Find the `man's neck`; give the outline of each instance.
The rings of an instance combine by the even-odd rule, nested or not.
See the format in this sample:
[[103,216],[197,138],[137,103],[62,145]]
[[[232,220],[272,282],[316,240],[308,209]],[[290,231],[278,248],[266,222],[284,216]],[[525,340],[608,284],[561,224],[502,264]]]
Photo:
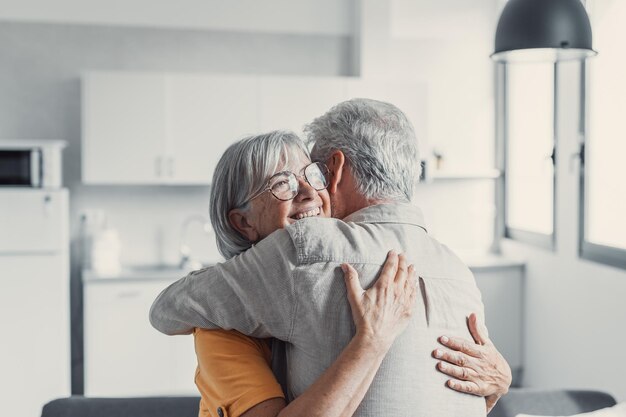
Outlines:
[[351,199],[349,204],[345,209],[343,214],[343,218],[347,217],[352,214],[364,208],[380,204],[384,204],[393,203],[393,200],[385,199],[368,199],[364,197],[360,196],[353,199]]

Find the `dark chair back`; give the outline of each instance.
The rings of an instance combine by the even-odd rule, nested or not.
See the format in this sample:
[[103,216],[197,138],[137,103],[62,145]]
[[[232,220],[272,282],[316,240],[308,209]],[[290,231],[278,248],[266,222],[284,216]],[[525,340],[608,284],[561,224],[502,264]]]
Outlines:
[[[199,397],[157,397],[135,398],[87,398],[80,396],[75,396],[52,401],[45,405],[42,412],[42,417],[198,417]],[[501,398],[488,417],[513,417],[520,413],[553,416],[569,415],[593,411],[615,405],[616,401],[612,396],[604,392],[576,390],[544,390],[520,389],[512,388],[508,394]]]
[[616,401],[612,396],[606,393],[597,391],[573,390],[537,390],[521,388],[517,389],[512,388],[508,394],[501,398],[489,415],[489,417],[513,417],[520,413],[550,416],[559,416],[570,415],[593,411],[615,405]]
[[198,417],[200,397],[157,397],[135,398],[88,398],[80,396],[72,397],[54,400],[43,406],[42,417]]

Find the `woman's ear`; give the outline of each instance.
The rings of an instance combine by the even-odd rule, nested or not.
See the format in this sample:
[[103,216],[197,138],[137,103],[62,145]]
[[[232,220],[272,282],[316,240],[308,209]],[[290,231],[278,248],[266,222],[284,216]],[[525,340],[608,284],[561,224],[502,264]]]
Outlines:
[[233,228],[243,235],[248,240],[253,243],[259,239],[259,235],[255,227],[250,224],[248,220],[249,212],[239,209],[232,209],[228,214],[229,221]]
[[342,151],[336,150],[330,155],[326,163],[328,167],[330,172],[329,185],[327,189],[330,194],[335,194],[342,177],[343,171],[345,164],[345,156]]

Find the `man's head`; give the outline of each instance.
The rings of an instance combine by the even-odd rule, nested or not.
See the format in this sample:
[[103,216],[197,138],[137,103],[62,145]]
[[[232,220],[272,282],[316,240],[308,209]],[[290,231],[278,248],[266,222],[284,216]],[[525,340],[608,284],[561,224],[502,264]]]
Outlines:
[[413,127],[401,110],[391,104],[375,100],[358,98],[340,103],[332,108],[325,114],[317,118],[305,128],[308,143],[312,143],[312,160],[326,162],[331,172],[329,191],[333,208],[333,216],[342,218],[361,208],[373,204],[391,201],[409,201],[412,197],[415,185],[418,180],[421,168],[417,144]]

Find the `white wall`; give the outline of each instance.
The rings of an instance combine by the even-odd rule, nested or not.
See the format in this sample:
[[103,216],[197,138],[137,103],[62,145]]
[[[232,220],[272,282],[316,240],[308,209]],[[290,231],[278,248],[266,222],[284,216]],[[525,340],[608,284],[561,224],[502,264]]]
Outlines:
[[[388,71],[392,78],[411,78],[423,81],[428,87],[428,123],[426,127],[428,148],[423,150],[425,157],[435,150],[444,155],[442,171],[473,172],[495,167],[494,143],[495,139],[493,64],[488,55],[492,52],[497,5],[495,0],[468,1],[464,0],[443,0],[435,2],[417,2],[409,0],[391,0],[391,32]],[[488,250],[493,238],[495,209],[493,180],[468,180],[421,185],[414,200],[423,207],[430,232],[457,251],[465,253],[480,253]],[[460,204],[452,203],[451,196],[457,196]]]
[[576,64],[569,63],[560,65],[558,91],[558,178],[556,196],[556,250],[552,252],[534,248],[509,240],[502,242],[503,254],[523,257],[527,259],[525,298],[524,385],[541,388],[585,388],[606,390],[615,396],[618,401],[626,401],[626,363],[621,359],[626,345],[626,271],[578,259],[578,232],[579,172],[576,163],[572,164],[571,157],[578,149],[578,116],[580,67]]

